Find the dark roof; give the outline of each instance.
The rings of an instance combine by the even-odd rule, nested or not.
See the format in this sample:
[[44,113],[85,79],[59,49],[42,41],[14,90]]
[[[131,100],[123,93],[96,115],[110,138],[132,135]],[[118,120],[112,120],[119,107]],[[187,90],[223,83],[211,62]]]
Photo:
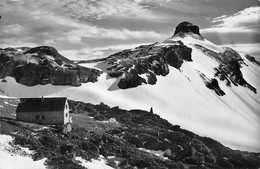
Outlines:
[[17,112],[35,112],[46,111],[44,112],[53,111],[64,111],[65,104],[67,99],[66,97],[60,97],[58,98],[21,98],[21,103],[19,103],[17,108],[16,111]]

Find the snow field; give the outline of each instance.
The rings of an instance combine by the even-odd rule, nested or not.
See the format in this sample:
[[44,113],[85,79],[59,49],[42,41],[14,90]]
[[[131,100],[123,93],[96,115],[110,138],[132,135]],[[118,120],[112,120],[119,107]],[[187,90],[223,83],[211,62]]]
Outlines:
[[43,160],[33,161],[32,159],[29,155],[33,153],[28,148],[24,148],[17,146],[12,145],[13,138],[11,136],[5,135],[0,135],[0,168],[3,169],[45,169],[46,167],[44,164],[46,158],[42,159]]

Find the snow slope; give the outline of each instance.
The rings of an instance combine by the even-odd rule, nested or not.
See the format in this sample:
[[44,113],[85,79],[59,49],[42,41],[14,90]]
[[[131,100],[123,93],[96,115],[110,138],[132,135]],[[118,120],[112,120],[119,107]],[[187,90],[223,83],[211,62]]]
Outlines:
[[19,98],[24,97],[39,97],[47,95],[58,92],[59,91],[68,88],[68,86],[55,86],[50,84],[44,85],[38,85],[30,87],[17,83],[13,77],[12,77],[9,76],[5,78],[6,82],[3,82],[0,78],[0,96],[1,98],[5,98],[6,96],[11,97],[15,97]]
[[[47,94],[50,96],[66,96],[70,99],[97,104],[103,102],[111,106],[119,106],[126,109],[140,109],[149,110],[153,106],[153,111],[169,121],[202,136],[210,137],[231,148],[235,149],[260,152],[260,94],[260,86],[259,82],[260,76],[260,67],[248,61],[243,53],[240,53],[246,65],[243,65],[242,70],[245,80],[256,88],[258,93],[254,93],[247,88],[240,86],[234,86],[230,87],[226,86],[225,82],[218,80],[220,88],[227,94],[221,97],[213,91],[207,88],[198,73],[201,72],[209,78],[214,78],[214,73],[213,68],[218,66],[219,63],[207,56],[195,47],[194,44],[198,44],[216,52],[224,52],[223,48],[216,45],[204,39],[200,39],[194,35],[190,36],[188,35],[182,38],[178,37],[169,38],[165,44],[168,45],[170,41],[175,41],[180,40],[186,45],[192,49],[192,62],[184,62],[179,70],[169,66],[170,72],[166,77],[158,76],[156,85],[144,85],[124,90],[121,90],[115,87],[119,79],[111,78],[105,73],[101,75],[96,83],[89,83],[83,84],[79,87],[39,85],[32,87],[27,87],[22,85],[16,84],[12,78],[8,78],[6,83],[0,82],[0,91],[6,95],[17,97],[29,97],[36,96],[40,97]],[[90,63],[81,65],[88,67],[95,67],[103,70],[104,68],[97,64]],[[110,90],[112,86],[114,90]]]
[[[24,148],[13,144],[13,139],[11,136],[7,135],[1,135],[0,133],[0,169],[46,169],[46,165],[45,167],[44,163],[46,160],[46,158],[40,159],[42,160],[34,161],[31,157],[32,151],[27,148]],[[80,157],[76,157],[76,160],[78,160],[82,166],[87,168],[90,169],[111,169],[113,168],[107,165],[105,159],[104,161],[104,157],[101,156],[98,160],[87,161]]]
[[33,152],[27,149],[29,148],[24,148],[17,146],[12,145],[13,139],[11,136],[5,135],[0,135],[0,168],[3,169],[45,169],[46,167],[44,164],[46,158],[45,158],[41,160],[35,161],[34,162],[30,156],[32,153]]

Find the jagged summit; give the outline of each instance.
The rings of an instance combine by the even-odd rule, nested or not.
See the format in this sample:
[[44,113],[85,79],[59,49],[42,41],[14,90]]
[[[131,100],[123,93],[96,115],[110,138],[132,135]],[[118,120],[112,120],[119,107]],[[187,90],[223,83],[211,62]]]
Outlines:
[[197,35],[201,35],[199,31],[199,27],[189,22],[185,21],[181,23],[176,27],[175,33],[174,31],[174,35],[176,35],[180,33],[187,33],[191,32],[197,34]]

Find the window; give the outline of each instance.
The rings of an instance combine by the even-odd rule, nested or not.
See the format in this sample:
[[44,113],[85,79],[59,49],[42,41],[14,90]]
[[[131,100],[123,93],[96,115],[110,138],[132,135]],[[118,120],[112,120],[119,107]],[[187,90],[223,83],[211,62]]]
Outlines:
[[65,106],[67,110],[68,105],[67,107],[67,104]]
[[36,120],[39,120],[39,116],[37,114],[36,116]]
[[68,113],[66,113],[66,117],[68,117]]

